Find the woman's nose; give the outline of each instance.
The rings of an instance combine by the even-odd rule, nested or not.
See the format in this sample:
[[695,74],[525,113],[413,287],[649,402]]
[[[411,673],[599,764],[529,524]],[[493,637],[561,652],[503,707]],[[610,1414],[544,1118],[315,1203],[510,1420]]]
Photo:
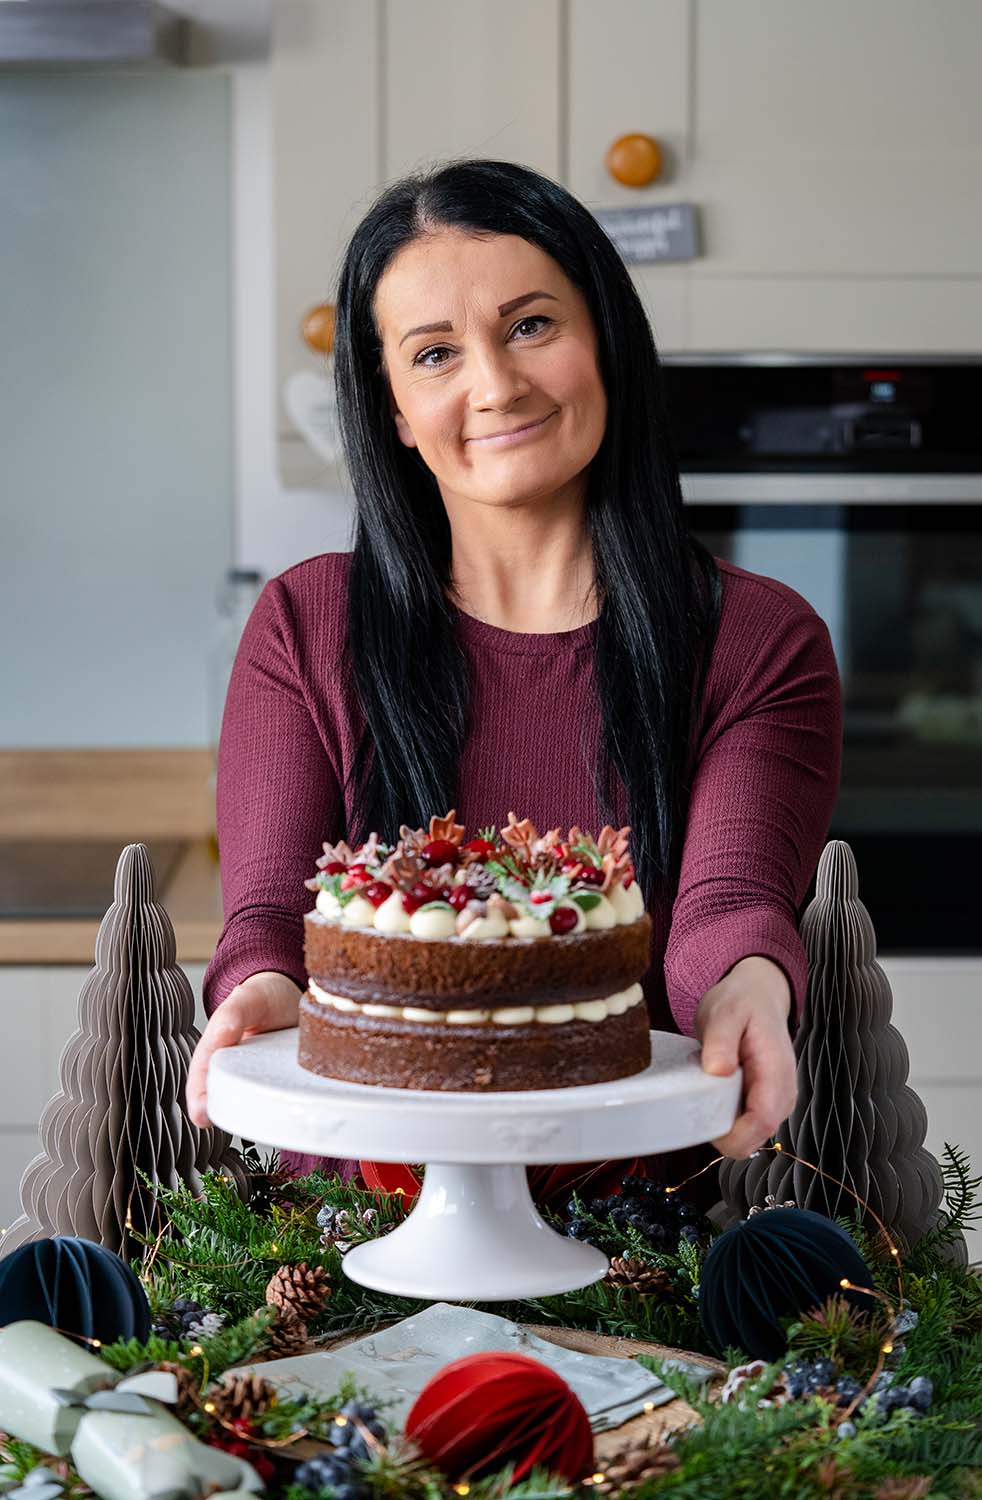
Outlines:
[[491,345],[485,345],[473,349],[471,356],[471,403],[475,409],[507,407],[520,397],[527,394],[531,388],[530,382],[521,369],[519,361],[509,349]]

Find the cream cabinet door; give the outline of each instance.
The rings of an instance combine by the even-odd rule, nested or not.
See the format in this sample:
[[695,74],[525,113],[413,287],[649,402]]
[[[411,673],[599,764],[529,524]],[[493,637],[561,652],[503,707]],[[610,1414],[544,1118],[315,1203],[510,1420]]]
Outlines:
[[387,180],[432,166],[445,158],[471,156],[519,162],[554,177],[560,174],[562,146],[560,109],[563,95],[560,0],[494,0],[396,0],[385,8],[384,172]]
[[[569,0],[567,58],[568,96],[566,186],[592,210],[633,207],[688,199],[687,174],[690,149],[690,0],[613,0],[612,4],[597,5],[594,0]],[[659,351],[670,352],[688,348],[689,263],[676,263],[633,264],[630,271],[646,308]],[[663,170],[657,181],[645,188],[626,187],[613,178],[604,163],[609,146],[621,136],[635,132],[655,137],[663,151]]]
[[[612,0],[601,8],[586,0],[569,0],[569,186],[593,207],[691,200],[699,207],[704,255],[689,264],[632,266],[661,348],[711,350],[974,351],[982,340],[982,195],[976,190],[982,164],[982,28],[977,0],[954,0],[939,8],[914,0],[738,0]],[[606,175],[602,161],[609,142],[630,130],[651,134],[666,148],[667,166],[658,182],[645,189],[624,188]]]

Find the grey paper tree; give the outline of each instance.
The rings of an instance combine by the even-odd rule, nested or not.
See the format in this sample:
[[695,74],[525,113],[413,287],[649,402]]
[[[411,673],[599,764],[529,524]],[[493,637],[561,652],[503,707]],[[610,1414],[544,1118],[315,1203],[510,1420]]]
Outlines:
[[[902,1036],[891,1023],[892,995],[888,979],[876,959],[876,939],[870,915],[859,897],[856,861],[848,844],[835,839],[826,845],[818,865],[815,896],[803,914],[800,931],[809,961],[808,993],[796,1039],[798,1103],[774,1139],[850,1188],[874,1211],[903,1246],[909,1247],[939,1222],[944,1179],[938,1162],[923,1146],[928,1121],[923,1102],[907,1084],[909,1056]],[[723,1226],[743,1217],[770,1194],[832,1217],[855,1215],[856,1200],[833,1182],[775,1152],[766,1151],[749,1160],[727,1161],[720,1168],[721,1201],[712,1217]],[[952,1247],[953,1259],[967,1260],[963,1238]],[[866,1215],[871,1232],[876,1221]]]
[[176,1188],[182,1181],[198,1193],[205,1169],[223,1170],[245,1194],[248,1176],[225,1131],[196,1128],[185,1113],[184,1097],[189,1061],[199,1035],[194,1026],[194,996],[187,977],[177,965],[175,933],[164,908],[155,901],[153,870],[145,844],[126,845],[117,863],[113,901],[98,931],[94,966],[79,994],[78,1030],[69,1038],[60,1061],[60,1090],[47,1105],[40,1122],[42,1152],[27,1166],[19,1188],[23,1213],[3,1239],[3,1252],[36,1237],[67,1234],[94,1240],[125,1256],[134,1247],[126,1232],[128,1219],[137,1231],[154,1232],[154,1196],[141,1179],[141,1171],[153,1182]]

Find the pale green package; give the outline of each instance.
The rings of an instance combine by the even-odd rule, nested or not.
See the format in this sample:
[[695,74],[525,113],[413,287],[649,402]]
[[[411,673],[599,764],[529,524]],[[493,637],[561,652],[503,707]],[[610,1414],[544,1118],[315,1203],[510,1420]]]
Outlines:
[[0,1328],[0,1429],[52,1455],[67,1456],[77,1429],[85,1413],[84,1408],[71,1406],[55,1393],[59,1390],[72,1392],[81,1397],[115,1386],[119,1377],[111,1367],[58,1332],[36,1321],[24,1320]]

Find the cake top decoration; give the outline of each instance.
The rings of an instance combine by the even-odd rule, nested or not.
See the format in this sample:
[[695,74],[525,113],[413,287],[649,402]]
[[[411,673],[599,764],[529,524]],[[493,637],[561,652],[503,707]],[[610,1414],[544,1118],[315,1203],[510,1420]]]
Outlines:
[[316,874],[304,883],[309,890],[326,894],[332,910],[335,902],[341,911],[358,898],[378,908],[395,896],[407,915],[424,910],[455,912],[454,930],[461,935],[472,922],[493,912],[505,920],[521,918],[547,923],[554,934],[577,927],[577,908],[583,915],[605,903],[613,891],[629,890],[636,879],[629,852],[630,828],[604,827],[597,838],[574,825],[565,833],[558,827],[540,835],[532,821],[509,812],[506,827],[485,827],[465,840],[466,828],[455,821],[455,808],[442,817],[431,816],[428,829],[401,826],[395,846],[382,842],[376,832],[354,850],[346,842],[324,843]]

